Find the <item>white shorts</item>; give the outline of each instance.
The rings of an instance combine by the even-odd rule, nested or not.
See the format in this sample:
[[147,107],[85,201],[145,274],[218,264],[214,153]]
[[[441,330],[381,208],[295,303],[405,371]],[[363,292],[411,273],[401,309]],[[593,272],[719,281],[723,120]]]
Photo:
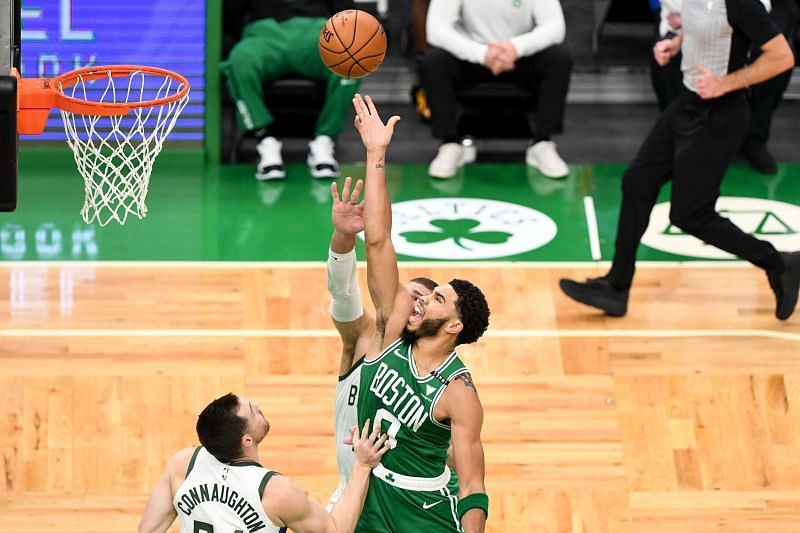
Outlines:
[[334,437],[336,442],[337,458],[337,465],[340,480],[337,488],[331,497],[326,508],[329,511],[341,496],[348,481],[354,465],[355,458],[351,445],[344,444],[343,440],[350,436],[349,429],[357,424],[357,404],[360,381],[362,359],[357,361],[348,373],[340,377],[336,388],[334,410]]

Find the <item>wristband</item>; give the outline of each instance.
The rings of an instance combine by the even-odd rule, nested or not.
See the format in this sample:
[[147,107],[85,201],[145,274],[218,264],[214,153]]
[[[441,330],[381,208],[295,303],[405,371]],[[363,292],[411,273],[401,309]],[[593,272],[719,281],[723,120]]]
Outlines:
[[463,515],[468,511],[472,509],[479,509],[483,510],[486,517],[488,520],[488,506],[489,502],[488,495],[484,493],[472,493],[459,500],[457,506],[457,512],[459,520],[460,521]]

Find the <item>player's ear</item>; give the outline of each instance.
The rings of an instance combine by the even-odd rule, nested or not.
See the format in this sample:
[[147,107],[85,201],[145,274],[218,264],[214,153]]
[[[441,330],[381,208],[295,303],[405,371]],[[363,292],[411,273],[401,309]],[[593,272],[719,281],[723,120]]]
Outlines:
[[242,450],[252,447],[255,443],[255,442],[253,438],[249,433],[245,433],[242,438],[241,441]]
[[463,328],[463,324],[461,320],[457,318],[451,320],[445,325],[445,329],[448,334],[451,334],[457,336],[461,332]]

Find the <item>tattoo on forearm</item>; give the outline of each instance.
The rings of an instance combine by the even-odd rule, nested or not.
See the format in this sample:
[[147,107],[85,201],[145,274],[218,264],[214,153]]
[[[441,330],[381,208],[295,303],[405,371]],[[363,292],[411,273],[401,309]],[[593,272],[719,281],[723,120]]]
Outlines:
[[380,162],[375,165],[375,168],[384,168],[384,163],[382,162]]
[[456,377],[455,379],[460,380],[464,383],[464,386],[468,388],[472,388],[473,390],[477,390],[472,380],[471,375],[471,374],[467,372]]

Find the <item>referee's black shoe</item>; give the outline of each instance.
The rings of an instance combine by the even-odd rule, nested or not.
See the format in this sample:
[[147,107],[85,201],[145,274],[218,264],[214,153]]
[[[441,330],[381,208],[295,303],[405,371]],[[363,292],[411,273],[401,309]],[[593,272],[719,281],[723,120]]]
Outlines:
[[616,290],[604,276],[597,278],[589,278],[584,283],[568,279],[561,279],[559,285],[562,291],[571,298],[579,302],[603,310],[607,316],[620,317],[626,315],[629,290]]
[[786,320],[793,314],[798,300],[798,293],[800,290],[800,252],[781,252],[786,267],[782,272],[770,271],[766,271],[770,285],[776,297],[776,317],[781,320]]

